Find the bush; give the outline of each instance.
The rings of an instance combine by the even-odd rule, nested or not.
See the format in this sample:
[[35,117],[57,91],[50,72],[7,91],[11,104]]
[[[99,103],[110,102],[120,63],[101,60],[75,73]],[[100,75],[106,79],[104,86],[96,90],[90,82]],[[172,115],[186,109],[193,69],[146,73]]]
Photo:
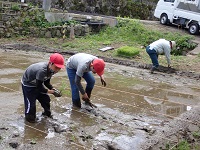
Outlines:
[[11,10],[17,11],[21,10],[20,9],[19,5],[15,4],[17,5],[12,5]]
[[124,46],[118,49],[117,50],[117,54],[118,56],[129,57],[133,57],[139,54],[139,50],[137,48],[126,46]]

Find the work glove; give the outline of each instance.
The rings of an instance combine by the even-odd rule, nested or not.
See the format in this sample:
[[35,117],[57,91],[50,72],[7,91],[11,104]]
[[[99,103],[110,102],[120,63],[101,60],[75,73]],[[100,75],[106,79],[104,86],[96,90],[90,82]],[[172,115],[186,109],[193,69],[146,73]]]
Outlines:
[[101,78],[101,82],[104,87],[106,86],[106,84],[105,80]]
[[62,95],[61,91],[58,90],[54,88],[51,90],[55,90],[54,91],[53,95],[56,97],[61,97]]
[[88,105],[93,108],[93,107],[97,108],[97,106],[91,103],[92,102],[88,99],[86,99],[82,98],[83,101],[85,101],[85,104]]

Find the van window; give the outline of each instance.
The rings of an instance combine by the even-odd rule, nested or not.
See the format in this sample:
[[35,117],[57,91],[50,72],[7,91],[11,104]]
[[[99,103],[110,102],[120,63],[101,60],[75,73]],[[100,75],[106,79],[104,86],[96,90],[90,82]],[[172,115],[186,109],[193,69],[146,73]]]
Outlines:
[[164,0],[164,2],[169,2],[174,3],[175,0]]

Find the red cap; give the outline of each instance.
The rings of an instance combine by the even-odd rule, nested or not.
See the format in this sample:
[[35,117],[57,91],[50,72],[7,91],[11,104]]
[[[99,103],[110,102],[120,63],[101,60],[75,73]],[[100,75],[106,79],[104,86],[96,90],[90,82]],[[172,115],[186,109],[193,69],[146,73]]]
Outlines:
[[104,59],[94,59],[93,62],[93,67],[96,73],[100,76],[104,73],[105,63],[103,60]]
[[52,63],[56,64],[54,65],[57,66],[59,68],[64,68],[65,67],[64,64],[64,58],[61,54],[57,53],[53,53],[55,54],[51,54],[49,62],[50,61]]

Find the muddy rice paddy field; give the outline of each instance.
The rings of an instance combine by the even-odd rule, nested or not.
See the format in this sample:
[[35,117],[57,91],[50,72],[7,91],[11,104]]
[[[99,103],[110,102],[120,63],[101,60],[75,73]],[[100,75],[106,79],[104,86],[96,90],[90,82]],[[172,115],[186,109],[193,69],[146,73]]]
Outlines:
[[[77,150],[87,149],[98,150],[120,150],[165,149],[167,144],[171,150],[185,137],[190,138],[191,144],[198,146],[200,140],[194,137],[194,133],[200,132],[200,84],[198,79],[194,79],[174,74],[158,72],[150,75],[149,70],[110,63],[106,63],[105,76],[107,83],[106,88],[101,85],[99,77],[95,75],[96,81],[91,100],[99,108],[91,108],[84,105],[81,109],[73,108],[70,96],[70,87],[65,68],[52,78],[52,84],[57,88],[63,90],[63,96],[59,98],[51,97],[51,107],[53,118],[44,118],[41,114],[43,110],[39,103],[37,103],[37,114],[38,120],[36,124],[29,123],[24,120],[24,107],[20,81],[23,73],[30,64],[42,61],[48,61],[50,53],[32,52],[34,51],[7,50],[1,49],[0,52],[1,67],[0,65],[0,103],[1,107],[0,112],[0,149],[16,149],[23,150],[27,149],[34,150],[60,149]],[[70,55],[65,55],[66,60]]]

